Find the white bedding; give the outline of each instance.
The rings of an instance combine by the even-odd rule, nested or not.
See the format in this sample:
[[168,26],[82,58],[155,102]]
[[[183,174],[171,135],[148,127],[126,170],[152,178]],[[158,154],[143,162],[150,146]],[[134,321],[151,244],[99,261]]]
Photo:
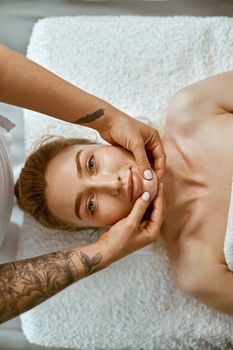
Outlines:
[[10,155],[11,137],[10,131],[15,125],[9,120],[7,118],[0,115],[0,200],[0,248],[2,244],[9,226],[11,213],[12,213],[13,203],[13,192],[14,186],[13,171],[10,159]]
[[[111,16],[99,17],[76,17],[50,18],[40,21],[35,25],[28,49],[28,56],[79,87],[106,100],[125,112],[142,119],[154,125],[162,132],[164,123],[163,114],[168,98],[181,87],[210,75],[233,68],[233,22],[232,18],[158,17]],[[157,243],[127,257],[105,269],[75,284],[43,304],[21,316],[23,331],[29,341],[41,345],[93,350],[98,349],[108,350],[125,349],[129,350],[142,349],[147,350],[158,349],[211,349],[215,348],[228,349],[233,345],[233,319],[214,311],[183,294],[176,288],[170,272],[167,255],[161,238]],[[89,233],[63,233],[42,228],[26,215],[20,237],[18,257],[26,257],[40,254],[71,246],[84,244],[88,239]],[[73,135],[85,137],[92,137],[96,134],[91,130],[47,118],[30,111],[25,111],[25,128],[26,152],[29,153],[36,139],[43,134]]]
[[229,268],[229,270],[233,271],[233,177],[232,179],[232,184],[231,197],[229,206],[228,215],[227,226],[225,239],[224,244],[224,252],[225,258]]

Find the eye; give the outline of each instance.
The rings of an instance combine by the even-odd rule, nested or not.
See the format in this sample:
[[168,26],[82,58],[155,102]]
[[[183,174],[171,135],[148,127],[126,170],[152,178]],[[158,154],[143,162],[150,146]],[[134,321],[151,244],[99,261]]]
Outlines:
[[90,198],[87,203],[87,206],[88,210],[91,214],[92,215],[94,214],[95,208],[95,204],[94,195],[91,197]]
[[96,165],[95,158],[96,157],[92,156],[88,159],[87,164],[88,168],[93,174],[96,168]]

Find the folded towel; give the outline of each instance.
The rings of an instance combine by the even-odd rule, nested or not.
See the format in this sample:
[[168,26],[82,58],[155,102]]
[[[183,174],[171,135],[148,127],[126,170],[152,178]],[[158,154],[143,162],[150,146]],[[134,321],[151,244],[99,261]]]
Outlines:
[[232,189],[230,203],[228,213],[227,227],[225,239],[224,244],[224,253],[226,261],[230,270],[233,271],[233,177],[232,179]]
[[8,132],[15,126],[12,122],[6,118],[0,115],[0,199],[1,197],[0,206],[0,248],[3,242],[7,231],[9,227],[11,214],[13,206],[14,186],[13,169],[10,160],[10,151],[12,139],[11,134]]
[[[169,97],[179,88],[209,75],[233,68],[233,22],[232,18],[158,17],[120,16],[91,17],[76,17],[50,18],[39,21],[34,27],[28,50],[29,57],[81,88],[108,101],[125,112],[142,119],[154,125],[162,132],[164,123],[163,114]],[[177,289],[172,278],[162,237],[154,244],[130,255],[99,272],[80,281],[41,305],[21,316],[23,331],[29,341],[40,345],[94,350],[137,349],[151,350],[156,349],[211,349],[215,348],[228,349],[233,345],[233,319],[210,309],[185,295]],[[18,258],[26,257],[76,245],[81,245],[93,238],[90,231],[78,233],[65,233],[42,228],[26,215],[24,224],[21,231]],[[72,136],[95,137],[95,131],[46,118],[30,111],[25,111],[25,127],[26,153],[30,151],[35,140],[44,133]]]

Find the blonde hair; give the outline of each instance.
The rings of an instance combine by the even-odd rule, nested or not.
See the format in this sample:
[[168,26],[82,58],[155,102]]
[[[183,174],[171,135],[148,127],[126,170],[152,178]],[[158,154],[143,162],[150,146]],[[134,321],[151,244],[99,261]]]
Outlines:
[[45,178],[46,171],[49,163],[55,156],[75,145],[82,144],[96,144],[86,139],[68,138],[59,137],[52,141],[48,142],[51,138],[51,136],[49,136],[40,143],[39,147],[28,157],[17,181],[15,185],[15,194],[19,207],[25,212],[29,214],[38,222],[42,225],[52,229],[68,230],[73,231],[81,230],[82,228],[76,226],[57,217],[49,210],[46,199],[45,192],[46,186],[47,186]]

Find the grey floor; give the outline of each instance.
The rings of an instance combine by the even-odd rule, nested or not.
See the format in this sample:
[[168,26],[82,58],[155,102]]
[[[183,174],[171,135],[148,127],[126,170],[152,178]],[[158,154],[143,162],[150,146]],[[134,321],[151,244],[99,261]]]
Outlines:
[[[49,16],[78,15],[137,15],[164,16],[181,15],[204,16],[233,16],[233,0],[223,1],[206,0],[206,1],[179,0],[169,1],[145,1],[141,0],[113,1],[89,1],[67,0],[0,0],[0,42],[24,54],[26,53],[26,49],[33,25],[38,19]],[[21,331],[19,317],[0,326],[0,350],[15,349],[45,349],[44,347],[36,346],[28,343]],[[12,161],[15,167],[19,167],[24,158],[23,138],[23,123],[22,110],[16,107],[5,105],[0,103],[0,113],[7,116],[16,123],[16,127],[13,131],[13,140],[14,138],[12,157]],[[17,241],[16,234],[5,241],[0,251],[0,263],[4,261],[9,261],[11,257],[16,255],[17,244],[12,251],[10,244],[12,240]],[[12,220],[18,223],[22,221],[22,215],[15,205]]]

